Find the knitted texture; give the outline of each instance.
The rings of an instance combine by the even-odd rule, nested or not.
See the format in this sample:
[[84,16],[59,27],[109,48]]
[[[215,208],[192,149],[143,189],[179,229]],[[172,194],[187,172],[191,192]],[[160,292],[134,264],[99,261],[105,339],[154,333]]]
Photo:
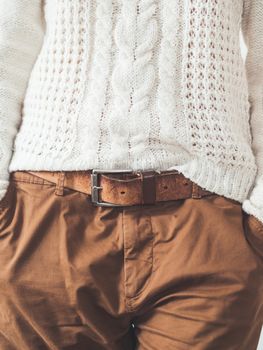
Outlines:
[[[177,169],[206,189],[242,202],[246,211],[263,220],[263,0],[93,0],[56,0],[36,1],[16,0],[2,0],[1,13],[8,14],[10,21],[3,17],[0,30],[9,33],[1,39],[0,67],[0,75],[5,77],[3,89],[12,88],[1,99],[1,136],[1,178],[3,185],[7,183],[7,160],[11,155],[10,140],[14,140],[14,149],[8,170],[82,170],[90,168],[111,169]],[[240,48],[240,29],[248,48],[246,63],[242,58]],[[6,48],[8,36],[12,36],[12,50]],[[40,24],[40,10],[46,20],[45,27]],[[24,99],[22,97],[26,80],[27,71],[28,85]],[[17,122],[21,116],[21,125],[18,130]],[[23,108],[19,114],[19,102]],[[13,72],[19,72],[19,78]]]

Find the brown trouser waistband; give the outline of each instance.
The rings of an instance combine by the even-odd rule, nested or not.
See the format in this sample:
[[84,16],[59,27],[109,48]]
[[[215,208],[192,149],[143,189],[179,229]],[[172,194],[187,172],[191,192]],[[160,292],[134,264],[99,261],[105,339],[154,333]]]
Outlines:
[[[181,173],[176,170],[158,172],[154,170],[123,172],[119,172],[114,170],[110,171],[99,172],[91,170],[81,171],[26,171],[29,173],[59,185],[60,194],[63,194],[63,187],[70,188],[91,195],[93,203],[99,205],[122,205],[126,206],[142,204],[153,204],[157,202],[189,198],[200,198],[214,193],[204,189],[196,183],[187,178]],[[13,173],[14,177],[19,176],[20,170]]]

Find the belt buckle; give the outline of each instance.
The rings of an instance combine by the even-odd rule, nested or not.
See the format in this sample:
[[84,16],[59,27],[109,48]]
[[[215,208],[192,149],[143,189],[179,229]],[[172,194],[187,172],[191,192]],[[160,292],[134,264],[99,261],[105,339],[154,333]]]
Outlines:
[[108,169],[110,170],[104,169],[92,169],[91,178],[91,201],[94,205],[99,206],[106,206],[115,207],[124,206],[121,204],[117,204],[103,201],[99,201],[99,192],[102,188],[99,184],[99,175],[103,173],[135,173],[139,172],[138,170],[128,169]]

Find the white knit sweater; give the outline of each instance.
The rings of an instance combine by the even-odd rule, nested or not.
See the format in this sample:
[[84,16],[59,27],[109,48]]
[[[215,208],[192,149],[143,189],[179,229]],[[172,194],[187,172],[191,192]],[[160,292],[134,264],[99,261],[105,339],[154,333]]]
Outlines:
[[[241,202],[245,211],[254,215],[263,223],[263,0],[101,0],[1,0],[0,7],[0,198],[4,196],[9,180],[9,172],[17,170],[82,170],[90,168],[111,169],[177,169],[205,188]],[[240,29],[243,33],[248,50],[246,61],[242,59],[240,48]]]

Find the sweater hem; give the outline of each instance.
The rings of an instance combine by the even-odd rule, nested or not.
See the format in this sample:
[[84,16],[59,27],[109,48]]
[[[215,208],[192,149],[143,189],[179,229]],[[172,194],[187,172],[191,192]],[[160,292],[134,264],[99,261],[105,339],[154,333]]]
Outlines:
[[[255,180],[256,173],[256,169],[250,169],[243,167],[236,167],[226,166],[214,163],[207,159],[193,158],[181,165],[172,165],[171,160],[163,161],[156,161],[155,169],[162,170],[177,170],[185,176],[203,188],[210,191],[238,201],[241,203],[246,199],[251,188]],[[142,160],[138,160],[130,163],[129,165],[117,167],[110,164],[105,164],[99,166],[94,160],[87,158],[81,162],[73,162],[70,160],[49,158],[51,159],[34,159],[20,156],[13,158],[9,166],[9,172],[20,171],[36,171],[40,170],[51,171],[69,171],[86,170],[94,168],[99,169],[147,169],[146,163],[142,167]]]

